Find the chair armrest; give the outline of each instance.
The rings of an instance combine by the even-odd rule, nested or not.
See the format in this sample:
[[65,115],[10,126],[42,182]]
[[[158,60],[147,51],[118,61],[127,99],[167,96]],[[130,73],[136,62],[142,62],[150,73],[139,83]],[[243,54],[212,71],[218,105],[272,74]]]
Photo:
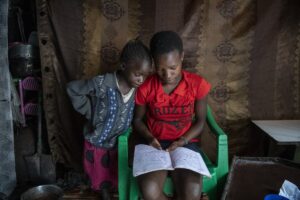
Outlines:
[[225,132],[221,129],[215,120],[213,114],[212,116],[212,112],[210,106],[207,106],[207,108],[206,121],[209,126],[209,127],[213,133],[217,136],[221,136],[224,135],[226,136]]
[[211,109],[208,105],[207,107],[207,113],[206,120],[209,127],[212,133],[216,135],[217,139],[217,152],[216,167],[216,171],[218,179],[218,180],[223,178],[227,176],[229,166],[228,165],[228,145],[227,136],[225,133],[219,126],[215,120],[212,114]]

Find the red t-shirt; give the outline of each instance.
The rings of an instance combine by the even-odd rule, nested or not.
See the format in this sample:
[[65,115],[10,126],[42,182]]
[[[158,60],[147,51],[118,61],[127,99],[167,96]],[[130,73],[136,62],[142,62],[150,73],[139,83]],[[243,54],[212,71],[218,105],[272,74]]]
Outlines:
[[182,79],[172,93],[166,94],[163,89],[162,85],[157,74],[151,76],[138,88],[135,99],[137,105],[147,105],[147,125],[153,136],[160,140],[176,140],[186,132],[191,126],[194,113],[194,105],[195,101],[204,97],[208,94],[211,86],[207,81],[198,75],[186,71],[182,71]]

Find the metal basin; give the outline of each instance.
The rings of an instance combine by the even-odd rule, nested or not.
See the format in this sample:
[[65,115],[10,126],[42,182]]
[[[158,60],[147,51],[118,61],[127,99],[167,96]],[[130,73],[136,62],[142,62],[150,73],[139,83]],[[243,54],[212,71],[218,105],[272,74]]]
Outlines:
[[39,186],[38,186],[31,188],[25,192],[21,195],[21,200],[61,200],[63,196],[63,190],[59,187],[55,185],[41,185]]

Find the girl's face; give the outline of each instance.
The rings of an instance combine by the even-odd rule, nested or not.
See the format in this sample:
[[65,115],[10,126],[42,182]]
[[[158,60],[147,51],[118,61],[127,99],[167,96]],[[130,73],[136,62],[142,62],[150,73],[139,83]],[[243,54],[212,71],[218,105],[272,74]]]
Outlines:
[[144,60],[137,60],[135,61],[130,61],[126,64],[125,69],[125,77],[130,86],[136,88],[138,87],[144,82],[148,75],[150,75],[152,72],[152,67],[148,61]]
[[177,84],[178,82],[181,78],[181,74],[182,64],[184,53],[180,53],[176,50],[175,50],[168,53],[160,55],[155,59],[155,63],[156,71],[163,85],[170,85]]

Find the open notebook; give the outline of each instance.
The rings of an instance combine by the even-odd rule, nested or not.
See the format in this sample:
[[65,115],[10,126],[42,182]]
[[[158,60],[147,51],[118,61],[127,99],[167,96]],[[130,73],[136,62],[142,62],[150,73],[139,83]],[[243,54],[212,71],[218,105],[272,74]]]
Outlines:
[[164,150],[160,150],[148,145],[140,144],[135,147],[133,167],[133,176],[135,177],[146,173],[155,171],[160,170],[173,170],[176,168],[183,168],[188,169],[208,177],[212,177],[211,176],[200,154],[196,152],[186,148],[180,147],[176,148],[174,151],[170,152]]

